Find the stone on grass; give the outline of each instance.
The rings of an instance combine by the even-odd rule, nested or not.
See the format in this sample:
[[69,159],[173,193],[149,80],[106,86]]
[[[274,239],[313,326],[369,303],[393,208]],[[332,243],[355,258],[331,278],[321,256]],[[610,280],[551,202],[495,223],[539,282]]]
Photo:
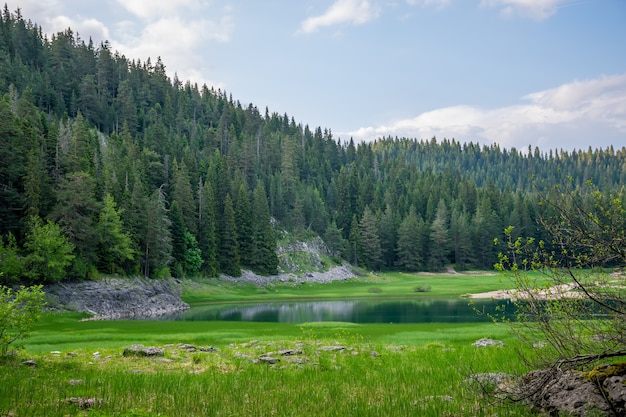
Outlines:
[[32,367],[36,367],[37,365],[37,364],[34,360],[30,359],[32,360],[27,360],[20,363],[20,365],[25,366]]
[[131,346],[124,349],[123,354],[124,357],[131,356],[145,357],[164,356],[164,348],[150,347],[145,347],[140,344],[136,344]]
[[473,343],[472,345],[476,347],[487,347],[491,346],[502,347],[504,346],[504,342],[497,340],[490,339],[486,338],[481,338]]
[[280,350],[278,353],[278,355],[284,356],[288,356],[299,355],[303,354],[303,351],[298,349],[283,349],[285,350]]
[[271,357],[273,356],[263,355],[265,356],[261,356],[253,362],[257,363],[261,363],[274,364],[280,361],[280,359],[279,358]]
[[199,351],[204,352],[216,352],[220,350],[216,348],[211,346],[206,346],[208,347],[201,347],[200,346]]
[[344,346],[340,345],[332,345],[330,346],[322,346],[320,349],[320,350],[325,351],[342,351],[346,349]]
[[90,408],[99,407],[102,405],[102,399],[95,398],[79,397],[71,397],[66,400],[67,403],[72,404],[76,404],[80,408],[86,409]]

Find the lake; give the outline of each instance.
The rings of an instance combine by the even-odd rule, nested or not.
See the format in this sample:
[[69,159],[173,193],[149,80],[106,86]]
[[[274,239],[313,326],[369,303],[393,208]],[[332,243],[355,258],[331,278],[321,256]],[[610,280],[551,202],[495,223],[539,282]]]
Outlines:
[[410,299],[346,300],[330,301],[313,301],[229,304],[215,304],[195,306],[189,310],[162,318],[168,320],[199,321],[236,321],[297,323],[331,321],[358,323],[421,323],[436,322],[445,323],[468,322],[483,322],[491,320],[484,314],[477,314],[476,309],[485,313],[495,313],[497,309],[504,307],[506,312],[513,316],[515,305],[507,300],[473,300],[473,306],[468,299],[412,298]]

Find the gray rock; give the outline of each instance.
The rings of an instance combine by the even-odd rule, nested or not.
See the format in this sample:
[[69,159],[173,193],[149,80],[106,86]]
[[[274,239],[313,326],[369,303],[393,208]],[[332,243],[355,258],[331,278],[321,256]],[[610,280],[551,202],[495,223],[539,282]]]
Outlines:
[[472,343],[473,346],[478,347],[487,347],[491,346],[502,347],[505,345],[502,341],[485,338],[482,338]]
[[521,392],[530,394],[528,400],[534,408],[550,415],[560,415],[585,416],[592,413],[600,413],[600,415],[610,415],[610,407],[599,388],[594,384],[583,378],[580,372],[574,371],[563,371],[555,369],[531,371],[523,378],[526,382],[521,388]]
[[32,360],[27,360],[20,363],[20,365],[25,366],[32,367],[36,367],[37,365],[36,361]]
[[124,357],[132,356],[145,357],[164,356],[164,349],[155,347],[145,347],[139,344],[130,346],[124,349],[123,354]]
[[72,404],[76,404],[78,407],[86,409],[90,408],[99,407],[102,405],[102,399],[95,398],[79,397],[71,397],[66,400],[67,403]]
[[219,351],[219,349],[211,346],[206,346],[208,347],[201,347],[200,346],[199,351],[204,352],[215,352]]
[[188,344],[180,344],[177,346],[181,349],[191,353],[191,352],[195,352],[197,349],[194,345]]
[[280,350],[277,355],[286,356],[300,355],[304,352],[302,350],[296,349],[298,350],[292,349],[287,349],[283,350]]
[[257,363],[261,363],[274,364],[280,361],[280,360],[281,359],[270,356],[264,355],[265,356],[261,356],[254,362]]
[[257,275],[251,271],[243,270],[241,277],[233,277],[222,274],[220,279],[230,282],[248,282],[261,287],[274,282],[289,282],[326,283],[338,280],[347,280],[357,276],[353,273],[348,264],[344,265],[335,267],[325,272],[309,272],[300,277],[292,273],[267,276],[263,276]]
[[188,309],[190,307],[180,299],[181,288],[179,281],[172,279],[156,280],[141,278],[104,278],[103,280],[56,284],[44,287],[44,291],[67,309],[92,314],[92,319],[112,319],[156,316]]
[[613,407],[618,415],[626,415],[626,376],[613,376],[608,378],[604,381],[603,386]]
[[320,347],[320,350],[325,351],[342,351],[346,349],[344,346],[340,345],[332,345],[330,346],[324,346]]

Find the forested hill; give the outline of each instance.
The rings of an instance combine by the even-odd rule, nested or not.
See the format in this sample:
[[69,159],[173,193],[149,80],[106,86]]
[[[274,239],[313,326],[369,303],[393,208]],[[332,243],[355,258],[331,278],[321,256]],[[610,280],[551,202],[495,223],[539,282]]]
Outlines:
[[276,273],[278,262],[275,252],[277,230],[320,234],[336,254],[371,269],[438,270],[453,262],[457,268],[490,268],[498,257],[493,241],[507,225],[515,225],[517,233],[540,238],[544,232],[536,225],[537,208],[533,177],[544,187],[571,175],[576,185],[591,179],[603,192],[624,194],[626,179],[626,149],[550,150],[529,149],[522,152],[448,140],[381,139],[372,143],[359,144],[334,138],[330,130],[298,124],[292,117],[242,104],[223,91],[167,77],[164,62],[131,60],[111,50],[108,44],[94,45],[69,30],[46,39],[40,27],[5,7],[0,22],[0,170],[0,282],[42,282],[91,277],[98,273],[212,275],[222,272],[237,276],[242,266],[264,274]]

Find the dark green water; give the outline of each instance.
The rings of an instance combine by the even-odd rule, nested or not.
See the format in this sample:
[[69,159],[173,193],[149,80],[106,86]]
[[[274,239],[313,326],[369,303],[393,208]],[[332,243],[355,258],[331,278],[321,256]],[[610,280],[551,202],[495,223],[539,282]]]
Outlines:
[[474,300],[473,306],[468,299],[413,298],[413,299],[321,301],[264,303],[260,304],[228,304],[197,306],[185,312],[166,318],[170,320],[201,321],[239,321],[297,323],[327,321],[334,321],[358,323],[424,323],[435,322],[446,323],[469,322],[482,322],[491,320],[484,314],[478,314],[476,310],[486,313],[495,313],[498,306],[504,306],[507,312],[514,313],[514,305],[506,300]]

